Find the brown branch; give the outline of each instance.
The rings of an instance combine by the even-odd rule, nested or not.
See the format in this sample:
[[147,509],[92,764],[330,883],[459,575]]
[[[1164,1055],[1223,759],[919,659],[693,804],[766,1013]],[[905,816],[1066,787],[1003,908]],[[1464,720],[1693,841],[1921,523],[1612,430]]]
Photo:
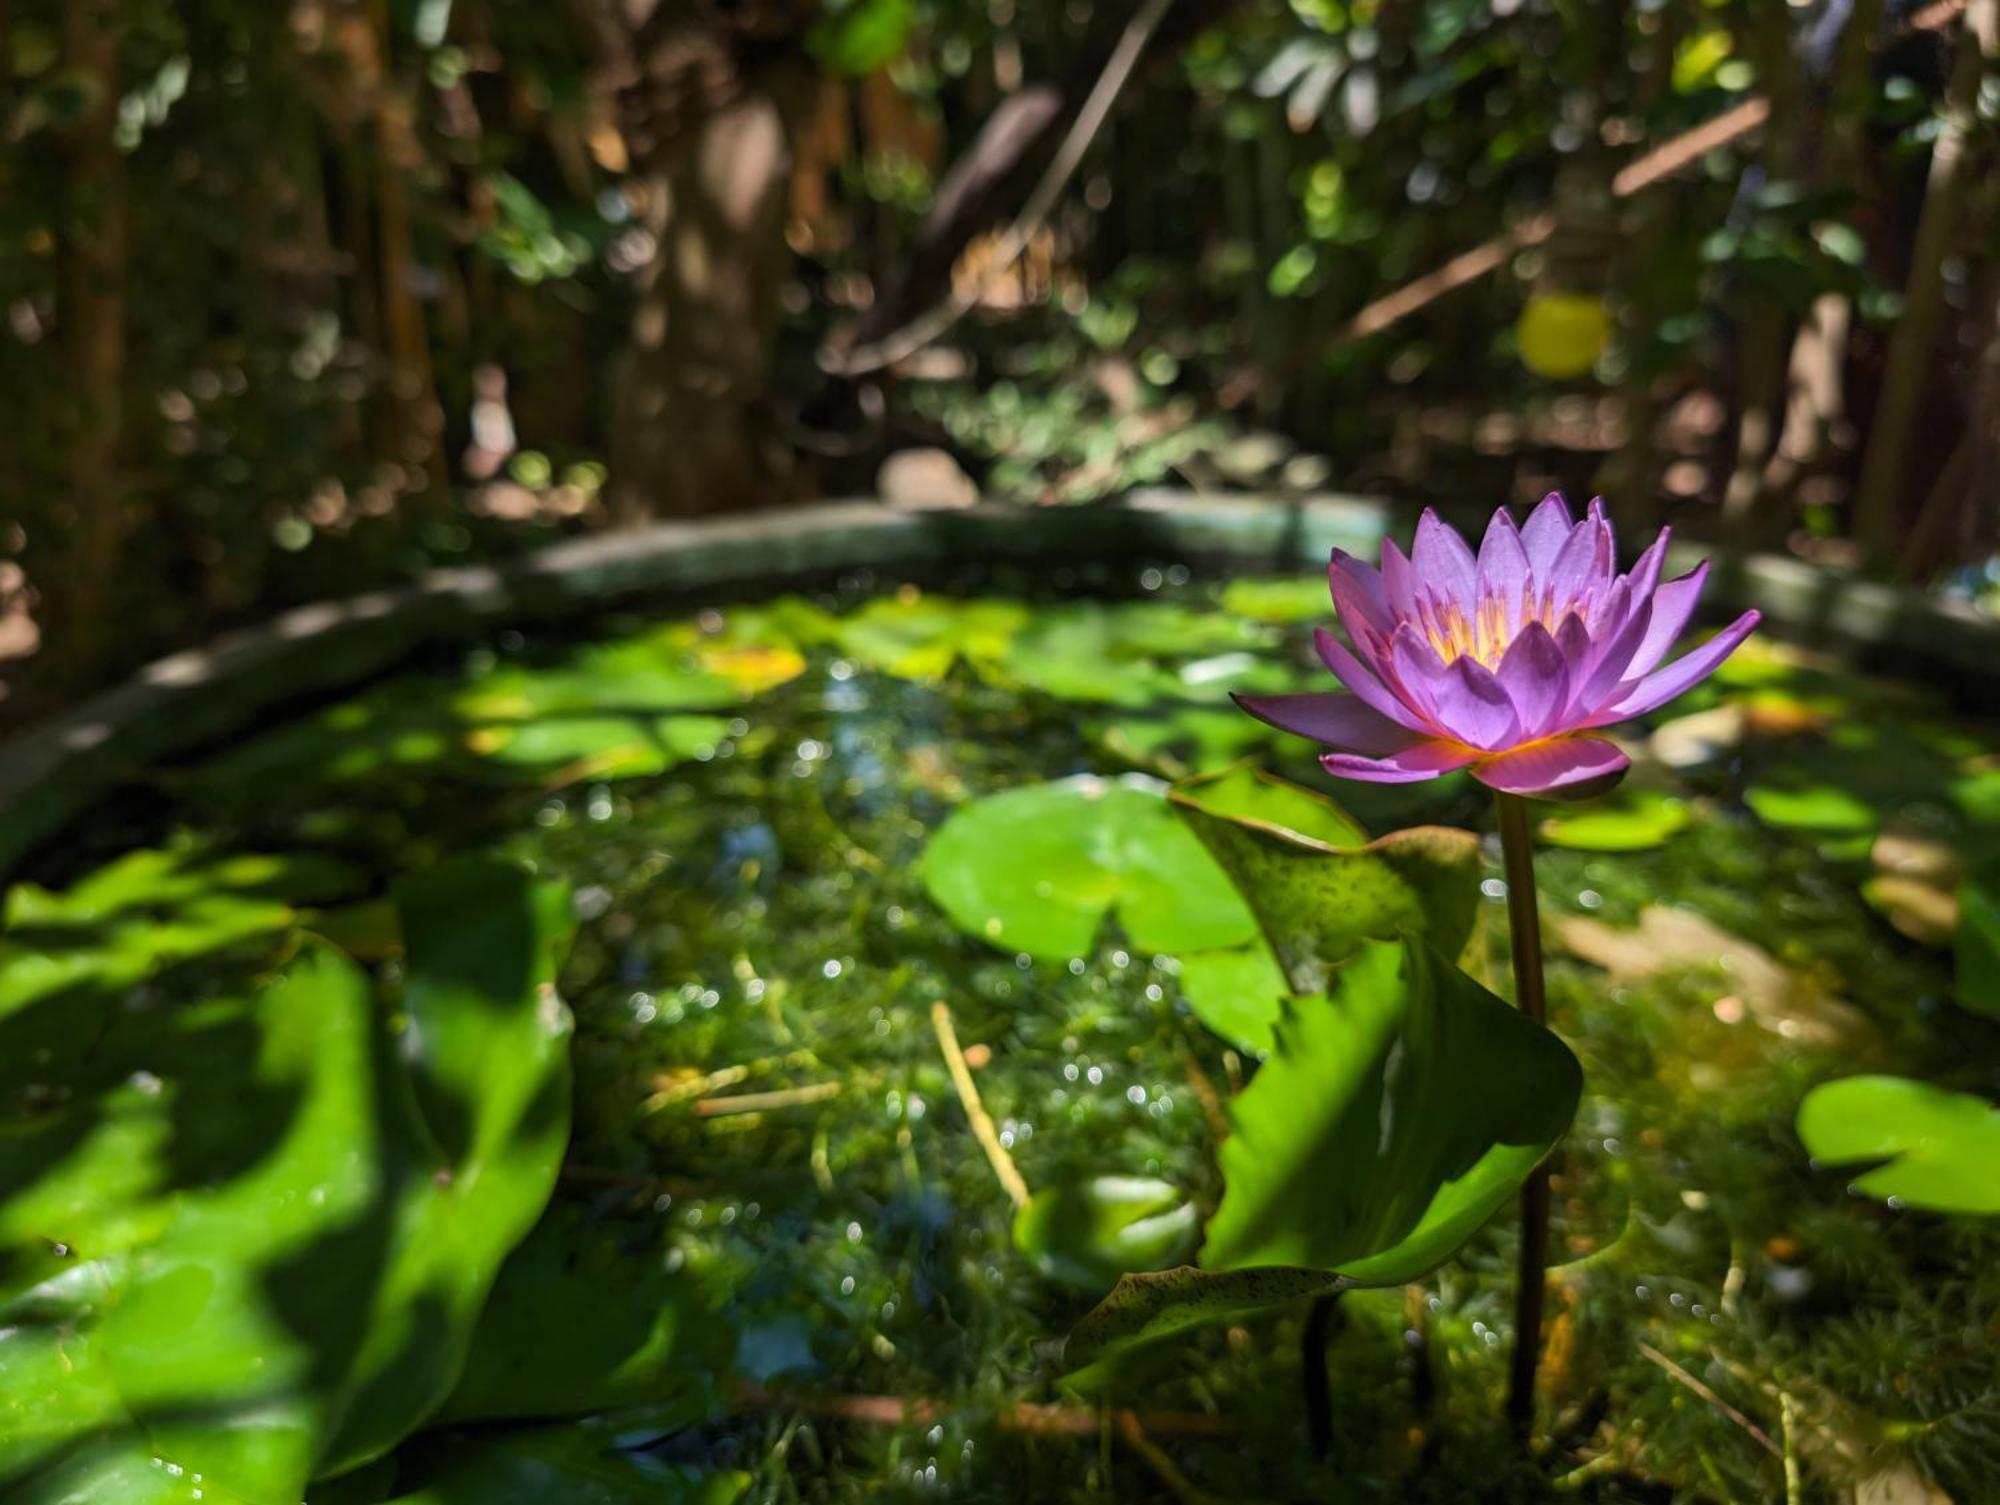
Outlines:
[[1740,1410],[1729,1403],[1710,1387],[1685,1368],[1645,1342],[1640,1340],[1635,1345],[1642,1356],[1659,1367],[1673,1379],[1710,1405],[1745,1432],[1774,1457],[1782,1457],[1783,1453],[1766,1432]]
[[[826,348],[820,355],[822,367],[837,375],[851,378],[879,371],[905,359],[939,337],[979,304],[986,293],[1027,249],[1090,148],[1173,0],[1149,0],[1128,23],[1028,200],[1002,238],[999,248],[970,286],[955,292],[925,313],[892,330],[842,352]],[[975,160],[988,139],[985,133],[975,147]],[[964,241],[951,246],[952,261]],[[1028,141],[1040,134],[1040,120]]]
[[1030,1200],[1030,1191],[1010,1155],[1001,1143],[990,1115],[986,1112],[957,1039],[950,1009],[942,1000],[932,1005],[932,1021],[953,1083],[975,1138],[985,1153],[1004,1191],[1017,1209],[1026,1206]]
[[[795,1411],[808,1415],[874,1426],[896,1427],[929,1425],[972,1408],[934,1398],[870,1394],[816,1395],[796,1390],[747,1384],[732,1389],[731,1400],[741,1409]],[[1040,1403],[1020,1402],[993,1413],[994,1427],[1002,1433],[1051,1437],[1096,1437],[1101,1429],[1100,1412],[1093,1408]],[[1126,1416],[1147,1432],[1163,1435],[1220,1437],[1233,1435],[1238,1429],[1229,1419],[1200,1412],[1121,1410],[1115,1417],[1122,1428]]]

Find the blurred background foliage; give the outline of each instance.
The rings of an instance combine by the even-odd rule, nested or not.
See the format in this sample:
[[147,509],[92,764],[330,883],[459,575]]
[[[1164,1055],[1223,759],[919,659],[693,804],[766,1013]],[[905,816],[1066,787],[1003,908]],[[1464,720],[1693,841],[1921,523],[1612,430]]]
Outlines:
[[1993,0],[1430,0],[1151,0],[1133,8],[1060,0],[12,0],[0,34],[0,717],[71,698],[165,649],[298,601],[385,584],[592,527],[878,490],[906,503],[1084,503],[1148,482],[1295,494],[1330,487],[1481,507],[1562,487],[1605,491],[1628,526],[1670,520],[1731,547],[1778,548],[1986,598],[2000,575],[2000,277],[1995,270],[2000,6]]

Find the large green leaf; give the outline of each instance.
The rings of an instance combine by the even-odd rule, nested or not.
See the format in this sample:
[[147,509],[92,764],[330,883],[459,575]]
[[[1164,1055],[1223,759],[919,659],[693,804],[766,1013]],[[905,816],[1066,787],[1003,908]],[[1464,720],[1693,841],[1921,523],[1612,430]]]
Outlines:
[[405,884],[398,893],[409,950],[401,1018],[393,1023],[363,972],[327,944],[308,939],[276,979],[254,993],[107,1011],[86,1056],[64,1064],[65,1079],[0,1147],[0,1378],[0,1477],[10,1500],[181,1499],[197,1474],[206,1498],[291,1505],[312,1475],[377,1454],[419,1424],[455,1382],[475,1314],[501,1258],[532,1223],[551,1187],[567,1131],[567,1015],[551,990],[555,952],[569,924],[564,893],[515,869],[467,862]]
[[1180,987],[1191,1011],[1203,1025],[1238,1048],[1260,1057],[1269,1053],[1288,986],[1267,945],[1259,938],[1240,948],[1192,953],[1181,959]]
[[1866,1075],[1825,1083],[1812,1089],[1801,1103],[1795,1126],[1813,1160],[1839,1166],[1872,1165],[1852,1181],[1854,1190],[1916,1208],[1947,1213],[2000,1214],[2000,1108],[1983,1098],[1892,1076]]
[[1276,1049],[1232,1106],[1234,1132],[1220,1150],[1226,1193],[1208,1228],[1201,1264],[1210,1269],[1285,1266],[1332,1270],[1369,1284],[1396,1284],[1415,1278],[1443,1261],[1514,1191],[1567,1128],[1581,1092],[1581,1069],[1559,1038],[1491,994],[1420,941],[1370,942],[1332,972],[1329,996],[1296,1000],[1278,1029]]
[[1053,961],[1087,955],[1105,916],[1114,912],[1134,945],[1145,951],[1172,952],[1239,945],[1255,933],[1251,916],[1221,870],[1169,810],[1157,783],[1134,777],[1113,780],[1086,776],[1010,790],[971,802],[954,813],[933,837],[923,857],[923,877],[933,897],[960,928],[999,947]]
[[719,1272],[696,1260],[668,1263],[656,1229],[596,1220],[560,1199],[506,1262],[481,1315],[460,1382],[434,1420],[549,1419],[642,1404],[686,1406],[691,1419],[706,1407],[735,1349],[735,1329],[724,1313],[731,1291]]
[[1329,799],[1242,766],[1175,785],[1171,799],[1242,892],[1294,993],[1323,991],[1327,969],[1352,953],[1361,940],[1420,933],[1447,956],[1455,956],[1468,937],[1477,903],[1478,839],[1469,832],[1441,827],[1413,827],[1363,844],[1360,828]]
[[1353,1282],[1320,1270],[1264,1267],[1222,1272],[1180,1267],[1156,1272],[1128,1274],[1072,1331],[1064,1344],[1063,1363],[1073,1374],[1111,1363],[1132,1350],[1214,1322],[1241,1319],[1337,1292]]
[[1013,1224],[1014,1243],[1043,1277],[1089,1291],[1102,1293],[1128,1272],[1156,1270],[1178,1263],[1192,1250],[1199,1227],[1198,1213],[1179,1188],[1156,1178],[1106,1175],[1045,1188],[1020,1209]]
[[752,1476],[739,1471],[702,1469],[662,1463],[620,1449],[609,1423],[601,1423],[446,1437],[419,1446],[406,1468],[420,1479],[409,1492],[397,1494],[387,1505],[732,1505],[746,1493]]
[[65,1055],[88,1043],[89,1031],[77,1016],[64,1020],[66,1041],[37,1041],[33,1048],[16,1034],[24,1025],[21,1014],[32,1001],[83,988],[116,989],[136,984],[159,968],[279,933],[296,920],[293,904],[350,893],[362,880],[358,871],[329,858],[307,855],[205,855],[194,850],[147,850],[129,853],[57,893],[25,882],[8,889],[0,929],[0,1018],[9,1018],[10,1048],[0,1060],[0,1081],[37,1049],[61,1046]]

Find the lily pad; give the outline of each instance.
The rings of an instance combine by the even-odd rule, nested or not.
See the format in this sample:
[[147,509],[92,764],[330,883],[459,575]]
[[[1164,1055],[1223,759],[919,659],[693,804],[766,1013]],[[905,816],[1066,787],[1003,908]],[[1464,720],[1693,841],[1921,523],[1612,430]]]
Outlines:
[[903,678],[928,681],[941,679],[961,660],[979,667],[1000,661],[1031,617],[1026,606],[1016,601],[953,598],[912,593],[875,599],[837,624],[836,632],[839,649],[861,663]]
[[[1294,677],[1284,666],[1255,651],[1269,647],[1269,630],[1240,619],[1166,603],[1077,604],[1042,611],[1011,645],[1001,667],[1010,679],[1058,699],[1136,707],[1148,706],[1163,697],[1224,702],[1230,689],[1288,689]],[[1165,660],[1196,659],[1176,672]]]
[[1183,958],[1179,985],[1191,1011],[1204,1026],[1240,1049],[1262,1058],[1272,1049],[1283,997],[1289,992],[1284,974],[1262,939],[1240,948],[1192,953]]
[[731,1289],[725,1274],[697,1256],[668,1269],[658,1246],[658,1229],[595,1219],[573,1204],[559,1201],[551,1206],[524,1243],[507,1258],[478,1322],[462,1376],[433,1424],[496,1419],[554,1419],[629,1406],[670,1407],[691,1422],[712,1403],[737,1341],[725,1312]]
[[1368,942],[1332,974],[1327,997],[1298,999],[1287,1008],[1272,1055],[1232,1105],[1233,1132],[1220,1151],[1226,1193],[1208,1228],[1201,1264],[1214,1271],[1274,1266],[1329,1270],[1366,1284],[1404,1284],[1440,1264],[1515,1191],[1568,1127],[1581,1093],[1581,1070],[1564,1044],[1418,941]]
[[166,1484],[200,1474],[209,1500],[296,1501],[309,1478],[378,1456],[430,1414],[455,1382],[475,1316],[502,1257],[531,1225],[551,1187],[567,1133],[567,1015],[551,991],[555,956],[569,925],[566,894],[515,869],[471,862],[443,868],[398,888],[408,952],[400,1023],[393,1026],[364,973],[324,942],[303,939],[296,959],[258,993],[109,1012],[88,1057],[68,1066],[63,1093],[0,1148],[0,1270],[0,1366],[11,1394],[38,1396],[35,1406],[0,1408],[0,1479],[11,1499],[183,1499]]
[[1977,1214],[2000,1214],[2000,1109],[1985,1099],[1893,1076],[1858,1076],[1822,1084],[1808,1092],[1799,1109],[1796,1129],[1810,1156],[1834,1166],[1874,1165],[1851,1182],[1856,1191],[1928,1211]]
[[1125,1273],[1162,1269],[1180,1262],[1192,1251],[1199,1229],[1199,1214],[1177,1186],[1151,1177],[1101,1176],[1043,1189],[1018,1211],[1013,1227],[1014,1243],[1042,1277],[1090,1292],[1105,1292]]
[[1331,615],[1330,593],[1326,577],[1322,574],[1262,579],[1242,578],[1231,581],[1221,594],[1220,603],[1226,611],[1261,622],[1287,624],[1325,619]]
[[1177,952],[1241,945],[1254,934],[1254,922],[1222,870],[1169,810],[1160,785],[1135,776],[1114,780],[1084,776],[1002,792],[971,802],[952,814],[923,854],[923,877],[932,896],[960,928],[999,947],[1047,960],[1065,960],[1089,953],[1103,919],[1114,913],[1133,944],[1146,952]]
[[1551,845],[1584,851],[1627,852],[1658,848],[1687,827],[1693,817],[1686,801],[1654,790],[1625,788],[1595,801],[1544,818],[1538,827],[1542,839]]
[[1767,826],[1833,836],[1873,836],[1880,819],[1874,806],[1847,790],[1834,785],[1818,784],[1793,787],[1758,785],[1745,790],[1744,800]]

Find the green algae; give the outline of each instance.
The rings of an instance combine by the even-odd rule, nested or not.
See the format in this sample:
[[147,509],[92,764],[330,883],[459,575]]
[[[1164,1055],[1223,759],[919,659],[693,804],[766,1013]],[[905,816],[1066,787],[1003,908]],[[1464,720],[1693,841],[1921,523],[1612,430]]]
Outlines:
[[[462,852],[510,857],[571,885],[579,927],[560,985],[576,1019],[574,1137],[535,1258],[630,1295],[626,1333],[577,1329],[559,1367],[538,1375],[498,1299],[472,1352],[524,1382],[474,1410],[532,1420],[606,1410],[620,1444],[663,1469],[741,1470],[749,1500],[1154,1500],[1167,1489],[1139,1451],[1019,1406],[1065,1404],[1058,1345],[1092,1297],[1042,1273],[1013,1239],[1015,1207],[970,1133],[930,1019],[948,1003],[1000,1142],[1034,1192],[1115,1176],[1156,1181],[1210,1214],[1221,1199],[1216,1102],[1255,1069],[1201,1025],[1184,996],[1183,958],[1138,946],[1112,916],[1074,956],[1011,955],[957,929],[922,880],[929,840],[967,800],[1079,775],[1221,767],[1246,745],[1208,730],[1221,683],[1310,680],[1302,626],[1238,588],[1259,621],[1200,627],[1213,594],[1191,586],[1171,602],[1033,604],[996,580],[971,621],[937,595],[845,596],[609,628],[602,641],[660,641],[674,654],[673,709],[643,697],[634,713],[713,718],[671,757],[594,763],[557,737],[552,755],[514,762],[478,729],[550,709],[472,692],[555,680],[564,717],[588,710],[591,655],[645,686],[628,650],[513,638],[341,703],[391,707],[342,742],[340,706],[265,734],[329,759],[333,780],[239,751],[166,772],[161,826],[188,825],[206,850],[328,857],[387,881]],[[1865,907],[1855,855],[1744,792],[1835,786],[1884,820],[1913,808],[1975,845],[1983,806],[1948,801],[1952,778],[1976,785],[1997,742],[1930,705],[1938,727],[1912,779],[1819,729],[1757,738],[1688,778],[1657,777],[1691,819],[1650,851],[1545,850],[1540,877],[1552,925],[1585,918],[1625,932],[1653,905],[1681,906],[1764,952],[1789,983],[1745,1000],[1742,968],[1695,955],[1627,973],[1557,953],[1550,1020],[1584,1062],[1585,1101],[1556,1161],[1556,1253],[1541,1451],[1518,1456],[1497,1419],[1509,1342],[1511,1227],[1506,1214],[1410,1292],[1349,1292],[1333,1347],[1336,1464],[1304,1461],[1294,1316],[1195,1335],[1118,1393],[1189,1482],[1215,1499],[1544,1500],[1557,1482],[1599,1501],[1778,1497],[1788,1447],[1814,1489],[1834,1491],[1902,1457],[1974,1501],[2000,1452],[2000,1374],[1983,1324],[2000,1305],[2000,1232],[1990,1223],[1905,1212],[1846,1190],[1847,1171],[1814,1167],[1791,1127],[1808,1088],[1869,1071],[2000,1097],[2000,1026],[1952,1004],[1948,957],[1909,945]],[[1477,790],[1454,781],[1338,795],[1374,834],[1419,821],[1485,825]],[[1872,683],[1777,654],[1715,688],[1711,703],[1782,690],[1882,705]],[[1466,965],[1505,991],[1504,890],[1490,867]],[[1306,745],[1256,743],[1269,766],[1322,785]],[[1079,701],[1154,733],[1112,739]],[[424,1484],[423,1453],[462,1444],[417,1442],[403,1492]],[[1195,673],[1189,666],[1245,650],[1263,658]],[[131,833],[105,829],[85,849],[123,851]],[[711,675],[738,672],[726,701]]]

